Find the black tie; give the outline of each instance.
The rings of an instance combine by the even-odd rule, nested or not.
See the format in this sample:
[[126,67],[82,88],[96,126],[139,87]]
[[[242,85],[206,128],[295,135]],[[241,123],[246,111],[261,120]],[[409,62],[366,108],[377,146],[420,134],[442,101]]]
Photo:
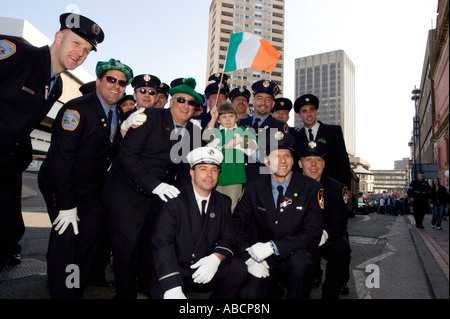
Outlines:
[[207,200],[202,200],[202,212],[201,212],[203,220],[205,219],[206,213],[206,208]]
[[277,188],[277,189],[279,193],[278,192],[277,205],[277,210],[281,209],[280,208],[280,205],[283,201],[283,186],[279,185]]
[[260,120],[259,118],[255,118],[252,128],[254,129],[256,134],[258,133],[258,129],[259,127],[258,122],[259,124]]
[[310,141],[314,141],[314,137],[312,133],[312,129],[310,129],[312,128],[308,129],[309,133],[309,139]]

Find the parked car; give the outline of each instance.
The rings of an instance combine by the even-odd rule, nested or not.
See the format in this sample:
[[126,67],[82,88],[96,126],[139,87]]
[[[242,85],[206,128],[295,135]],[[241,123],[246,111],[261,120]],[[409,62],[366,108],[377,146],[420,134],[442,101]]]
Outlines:
[[365,200],[361,197],[359,197],[357,201],[357,205],[356,212],[362,214],[368,214],[368,206]]

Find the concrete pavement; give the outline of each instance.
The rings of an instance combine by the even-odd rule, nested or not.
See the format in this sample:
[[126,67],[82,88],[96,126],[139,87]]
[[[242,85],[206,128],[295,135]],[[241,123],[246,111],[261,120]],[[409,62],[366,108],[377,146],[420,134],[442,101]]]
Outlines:
[[[358,215],[348,220],[348,228],[352,250],[352,260],[350,268],[349,294],[341,296],[342,299],[449,299],[449,221],[442,221],[442,230],[431,229],[431,214],[425,215],[424,225],[426,229],[416,229],[412,215],[398,216],[379,215],[374,213],[367,215]],[[26,231],[20,243],[22,247],[22,263],[14,266],[9,265],[0,274],[0,299],[48,299],[48,292],[46,282],[46,251],[51,226],[47,213],[39,208],[29,209],[24,205],[23,215],[26,227]],[[104,288],[89,285],[84,294],[84,299],[111,299],[114,295],[114,288]],[[25,198],[37,199],[39,191],[24,190]],[[311,299],[320,299],[320,288],[312,290]],[[113,280],[113,273],[108,265],[107,270],[108,279]],[[379,287],[375,285],[378,273]],[[204,298],[200,295],[193,298]]]

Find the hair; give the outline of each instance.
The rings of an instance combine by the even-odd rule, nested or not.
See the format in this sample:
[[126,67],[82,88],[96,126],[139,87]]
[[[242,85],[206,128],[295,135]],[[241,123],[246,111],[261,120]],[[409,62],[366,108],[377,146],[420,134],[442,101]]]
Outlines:
[[233,104],[226,102],[228,103],[224,103],[218,106],[218,112],[219,116],[223,114],[233,114],[237,116],[237,112],[235,107]]
[[[440,179],[438,178],[434,178],[432,181],[432,188],[439,188],[441,186]],[[437,180],[438,184],[437,186],[435,185],[434,180]]]

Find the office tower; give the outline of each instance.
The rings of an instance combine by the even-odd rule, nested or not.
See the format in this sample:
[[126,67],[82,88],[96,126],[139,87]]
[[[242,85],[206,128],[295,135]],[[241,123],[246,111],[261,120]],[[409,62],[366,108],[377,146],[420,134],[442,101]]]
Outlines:
[[[342,127],[347,150],[350,156],[354,156],[355,152],[355,66],[343,50],[339,50],[295,59],[295,98],[307,93],[316,95],[320,101],[320,105],[317,114],[317,119],[326,124],[334,124]],[[296,114],[294,125],[299,128],[304,127],[301,120]]]
[[251,85],[256,81],[263,79],[267,79],[273,81],[279,85],[281,92],[283,87],[283,62],[284,40],[284,0],[212,0],[210,5],[208,47],[206,74],[206,78],[215,73],[223,72],[227,52],[228,48],[230,35],[234,33],[243,32],[247,32],[255,34],[265,39],[281,53],[281,57],[276,68],[272,74],[263,71],[251,69],[247,69],[240,71],[233,71],[228,74],[230,78],[228,82],[230,85],[230,89],[240,86],[246,86],[251,92]]

